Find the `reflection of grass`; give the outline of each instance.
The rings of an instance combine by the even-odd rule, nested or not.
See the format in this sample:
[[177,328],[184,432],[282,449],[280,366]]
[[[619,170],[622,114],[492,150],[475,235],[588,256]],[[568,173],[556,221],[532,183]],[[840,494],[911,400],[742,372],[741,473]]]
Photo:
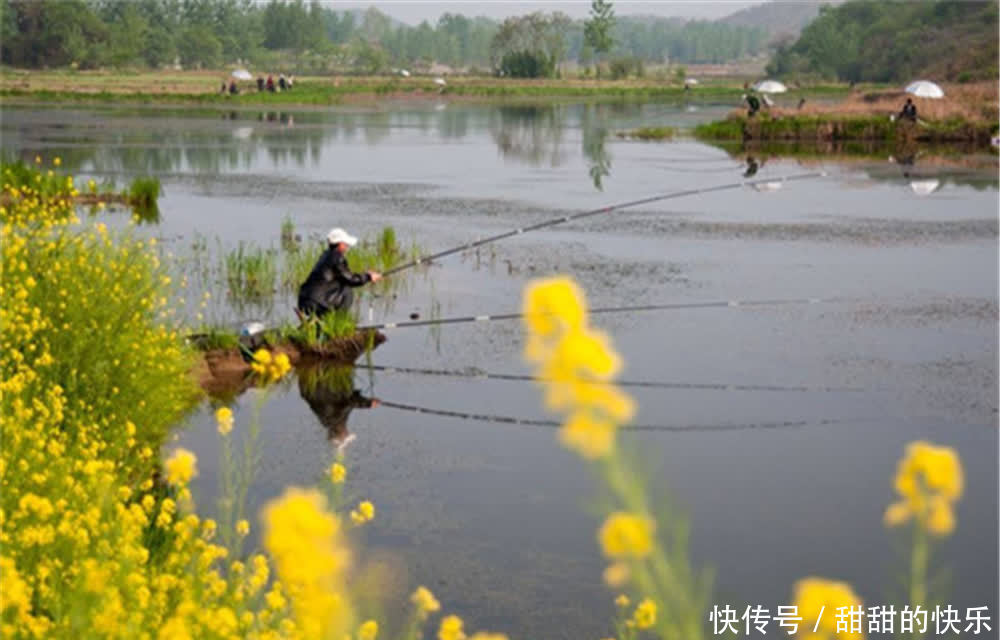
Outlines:
[[353,367],[339,364],[329,364],[321,363],[313,366],[297,368],[296,372],[303,389],[308,393],[314,392],[318,389],[326,389],[349,393],[354,389]]

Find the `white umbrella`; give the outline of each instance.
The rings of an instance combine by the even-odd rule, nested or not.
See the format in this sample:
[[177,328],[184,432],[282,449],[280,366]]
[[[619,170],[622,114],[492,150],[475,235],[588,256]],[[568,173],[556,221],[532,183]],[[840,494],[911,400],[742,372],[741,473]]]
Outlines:
[[440,77],[436,77],[433,81],[436,85],[443,86],[447,84],[444,78]]
[[699,83],[698,79],[692,78],[687,78],[683,81],[685,85],[698,85]]
[[245,69],[240,69],[232,72],[231,75],[234,78],[240,80],[252,80],[253,76]]
[[757,91],[763,93],[783,93],[788,91],[787,87],[783,84],[775,80],[766,80],[756,83],[753,88]]
[[410,75],[411,75],[409,71],[405,69],[400,69],[399,74],[403,77],[410,77]]
[[940,181],[936,179],[926,179],[922,180],[915,180],[910,182],[910,186],[915,194],[922,197],[930,195],[940,188]]
[[944,93],[940,86],[932,82],[924,80],[920,80],[912,83],[905,88],[905,92],[919,97],[928,98],[939,99],[944,97]]

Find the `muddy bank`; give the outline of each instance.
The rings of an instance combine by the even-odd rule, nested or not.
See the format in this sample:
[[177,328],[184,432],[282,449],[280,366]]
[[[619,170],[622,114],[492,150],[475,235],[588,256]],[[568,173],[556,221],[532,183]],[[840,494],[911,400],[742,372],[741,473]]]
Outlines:
[[[352,365],[362,355],[376,348],[388,339],[379,331],[357,331],[354,335],[327,341],[321,344],[309,346],[289,341],[276,341],[266,346],[274,355],[285,354],[294,367],[319,364]],[[210,394],[238,392],[254,384],[250,363],[237,348],[227,349],[207,349],[197,363],[192,373],[204,391]],[[197,343],[197,337],[192,342]]]

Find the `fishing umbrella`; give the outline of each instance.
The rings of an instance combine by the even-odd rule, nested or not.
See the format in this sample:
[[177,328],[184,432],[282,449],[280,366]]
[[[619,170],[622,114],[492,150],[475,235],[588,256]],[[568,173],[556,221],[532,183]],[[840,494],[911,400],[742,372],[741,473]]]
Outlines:
[[699,83],[698,79],[692,78],[687,78],[683,81],[685,85],[698,85]]
[[924,80],[919,80],[910,84],[905,88],[905,92],[918,97],[926,98],[939,99],[944,97],[944,91],[936,83]]
[[232,71],[231,75],[234,79],[247,81],[253,79],[253,77],[247,70],[243,69]]
[[444,87],[447,84],[444,78],[440,77],[437,77],[433,79],[434,84]]
[[784,93],[788,91],[787,87],[781,82],[774,80],[766,80],[756,83],[753,88],[757,91],[763,93]]

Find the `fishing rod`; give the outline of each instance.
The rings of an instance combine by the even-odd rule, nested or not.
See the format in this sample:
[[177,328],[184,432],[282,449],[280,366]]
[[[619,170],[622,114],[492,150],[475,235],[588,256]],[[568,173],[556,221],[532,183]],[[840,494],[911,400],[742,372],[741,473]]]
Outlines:
[[[808,305],[832,302],[836,299],[806,298],[795,299],[731,300],[701,302],[657,304],[625,306],[590,309],[588,314],[598,314],[628,312],[675,310],[716,308],[730,308],[799,305]],[[358,326],[357,330],[378,330],[413,327],[518,319],[523,318],[526,314],[522,312],[489,315],[460,316],[436,319],[395,322]]]
[[467,250],[526,233],[589,217],[660,201],[707,193],[727,190],[767,183],[781,182],[781,183],[826,176],[826,171],[820,171],[770,178],[764,178],[753,180],[744,180],[727,184],[679,191],[656,195],[551,219],[477,240],[452,248],[418,258],[383,272],[384,277]]
[[[671,389],[687,390],[738,391],[797,392],[863,392],[867,389],[852,387],[792,386],[714,383],[691,383],[656,381],[616,380],[603,383],[623,387]],[[489,379],[507,381],[547,382],[552,379],[536,376],[516,374],[494,373],[478,370],[466,371],[458,370],[404,367],[365,364],[356,366],[360,368],[389,373],[397,373],[448,377]]]
[[[855,420],[823,419],[819,420],[802,420],[749,423],[666,425],[625,425],[618,428],[623,431],[662,432],[724,432],[735,431],[792,428],[799,428],[811,425],[824,425],[848,423]],[[519,418],[511,416],[474,413],[442,409],[436,409],[415,405],[393,402],[379,399],[378,406],[422,414],[471,420],[540,428],[561,428],[563,423],[552,420]]]

